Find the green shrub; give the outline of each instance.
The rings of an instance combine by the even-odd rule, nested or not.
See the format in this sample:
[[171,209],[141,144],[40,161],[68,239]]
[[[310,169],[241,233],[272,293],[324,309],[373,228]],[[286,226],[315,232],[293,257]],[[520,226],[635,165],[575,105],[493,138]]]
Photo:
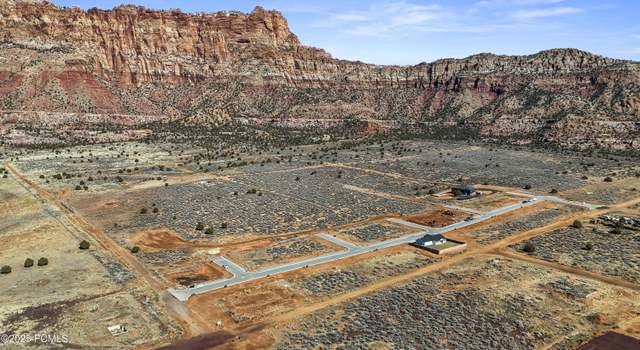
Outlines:
[[142,208],[140,211],[140,214],[145,214],[149,211],[145,208]]
[[522,250],[527,253],[531,253],[535,251],[535,247],[533,243],[529,242],[526,242]]
[[34,264],[34,260],[30,258],[27,258],[24,263],[24,267],[27,268],[32,267]]
[[40,257],[42,258],[38,259],[37,265],[40,266],[44,266],[48,265],[48,259],[44,257]]
[[587,242],[584,249],[588,251],[591,251],[593,248],[593,244],[591,242]]
[[195,229],[199,231],[200,231],[204,230],[205,226],[204,227],[204,223],[200,222],[198,222]]
[[134,246],[130,249],[131,253],[135,254],[139,252],[140,250],[140,248],[138,246]]
[[210,235],[214,233],[214,232],[213,228],[210,227],[206,229],[204,233]]
[[228,226],[229,225],[225,222],[223,222],[222,224],[221,222],[220,228],[222,229],[226,229]]
[[12,269],[10,266],[6,265],[4,267],[3,265],[1,269],[0,267],[0,273],[4,274],[8,274],[11,273]]
[[583,225],[581,221],[577,220],[576,220],[572,223],[572,227],[576,228],[578,229],[583,227]]
[[79,244],[79,249],[80,249],[84,250],[89,249],[90,245],[90,243],[88,241],[84,240]]

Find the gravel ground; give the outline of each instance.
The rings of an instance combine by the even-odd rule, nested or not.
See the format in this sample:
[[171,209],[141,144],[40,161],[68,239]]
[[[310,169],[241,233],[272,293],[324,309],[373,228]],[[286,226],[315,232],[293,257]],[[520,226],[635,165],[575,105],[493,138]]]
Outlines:
[[[621,278],[636,283],[640,283],[640,231],[623,230],[621,234],[610,233],[611,229],[601,225],[594,227],[585,227],[581,229],[569,228],[554,231],[544,235],[535,237],[513,247],[520,251],[527,242],[533,244],[535,251],[528,254],[547,260],[559,262],[566,265],[579,267],[586,270]],[[587,251],[586,247],[587,243],[591,243],[592,249]]]
[[[433,182],[449,181],[454,182],[461,177],[468,177],[473,182],[481,183],[486,182],[506,186],[521,187],[528,184],[533,190],[548,191],[553,188],[563,190],[580,187],[588,182],[581,179],[582,176],[602,178],[615,169],[632,167],[632,164],[622,164],[604,159],[592,158],[582,158],[546,153],[493,148],[482,148],[456,144],[435,143],[430,145],[423,143],[416,145],[424,150],[414,158],[397,160],[389,159],[385,162],[372,163],[367,166],[380,171],[395,172]],[[586,164],[592,165],[585,168]]]
[[[331,178],[324,181],[292,181],[288,184],[278,175],[267,174],[275,177],[266,181],[274,184],[269,188],[248,185],[236,182],[211,180],[194,183],[178,184],[138,193],[140,197],[149,198],[148,202],[157,203],[161,213],[172,213],[156,217],[160,222],[154,221],[155,216],[149,215],[139,218],[143,227],[162,225],[171,227],[187,237],[210,238],[244,233],[265,234],[282,233],[310,228],[344,224],[376,215],[393,212],[412,213],[425,211],[425,205],[393,200],[347,190]],[[202,237],[201,232],[193,231],[199,221],[214,228],[213,234]],[[227,223],[227,228],[221,228],[222,223]],[[255,189],[256,193],[248,193]]]
[[[275,349],[369,349],[373,348],[390,349],[528,349],[537,348],[550,339],[574,332],[579,321],[572,322],[566,319],[564,314],[574,315],[585,312],[583,304],[577,299],[592,290],[585,281],[568,279],[531,265],[512,265],[508,263],[493,265],[488,261],[479,267],[461,271],[441,273],[422,277],[403,285],[382,290],[311,314],[284,330],[282,340],[276,345]],[[532,273],[536,276],[543,276],[532,290],[532,286],[514,287],[522,285],[522,278],[527,275],[527,282],[531,282]],[[487,278],[494,282],[484,286],[470,285],[469,281]],[[544,289],[560,290],[565,297],[547,293]]]
[[349,290],[361,287],[380,279],[391,276],[401,274],[410,270],[425,266],[437,260],[428,257],[412,254],[409,255],[399,254],[392,256],[380,256],[338,269],[334,269],[322,272],[296,281],[297,288],[303,291],[304,294],[318,296],[325,296],[339,294]]
[[597,189],[592,191],[573,193],[566,196],[567,199],[578,201],[583,201],[592,203],[615,204],[635,197],[640,196],[640,180],[635,181],[636,185],[630,185],[619,187],[613,185],[610,187]]
[[522,217],[513,218],[508,221],[495,224],[482,228],[471,233],[471,237],[478,239],[479,243],[486,244],[501,240],[515,233],[526,231],[546,224],[552,222],[555,218],[568,213],[573,210],[577,210],[577,208],[571,207],[564,207],[562,208],[546,209],[532,213]]
[[379,224],[369,224],[371,225],[362,226],[347,230],[341,232],[344,234],[355,238],[358,240],[365,242],[375,241],[389,239],[397,236],[404,231],[402,228],[393,226],[387,226]]
[[290,238],[275,238],[273,244],[267,247],[253,250],[243,251],[235,253],[231,259],[243,265],[248,269],[251,270],[272,265],[276,262],[286,259],[293,259],[306,256],[327,249],[326,245],[316,241],[303,237],[294,237]]

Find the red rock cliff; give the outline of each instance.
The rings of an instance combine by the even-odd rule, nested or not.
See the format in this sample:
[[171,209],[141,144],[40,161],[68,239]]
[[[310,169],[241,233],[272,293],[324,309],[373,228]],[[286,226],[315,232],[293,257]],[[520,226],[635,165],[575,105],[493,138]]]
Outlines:
[[188,14],[178,11],[157,11],[134,6],[120,6],[110,10],[92,9],[86,12],[76,8],[59,8],[47,2],[33,1],[10,1],[0,6],[0,35],[4,42],[21,42],[37,40],[44,42],[70,45],[91,59],[92,68],[104,78],[113,79],[125,84],[152,81],[182,82],[198,80],[215,75],[220,68],[250,57],[265,59],[278,55],[292,59],[299,57],[309,56],[330,58],[325,52],[302,47],[295,35],[290,32],[285,18],[278,11],[267,11],[258,6],[250,15],[238,12],[220,12],[213,14]]
[[297,126],[312,120],[358,118],[382,125],[407,124],[445,127],[458,126],[490,138],[508,138],[523,142],[550,141],[564,145],[630,149],[640,149],[640,65],[636,62],[610,59],[574,49],[556,49],[525,56],[476,55],[462,59],[445,59],[413,66],[381,66],[335,59],[322,50],[301,45],[279,12],[256,8],[252,13],[220,12],[213,14],[188,14],[177,11],[158,11],[132,6],[121,6],[111,10],[88,10],[59,8],[44,1],[4,0],[0,5],[0,105],[4,109],[68,112],[115,113],[179,116],[196,123],[233,118],[256,120],[278,119]]

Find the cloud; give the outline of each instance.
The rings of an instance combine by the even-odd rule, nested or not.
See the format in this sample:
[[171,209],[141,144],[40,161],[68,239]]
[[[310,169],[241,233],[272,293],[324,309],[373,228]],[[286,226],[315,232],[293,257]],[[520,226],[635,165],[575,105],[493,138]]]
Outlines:
[[616,53],[626,55],[640,55],[640,47],[636,48],[629,48],[621,49],[614,51]]
[[381,36],[402,35],[414,31],[425,31],[429,26],[442,27],[442,23],[447,18],[454,16],[438,5],[428,5],[418,4],[402,1],[373,4],[362,10],[356,10],[343,13],[338,13],[330,14],[329,17],[315,24],[316,27],[327,27],[336,28],[341,31],[348,34],[362,36]]
[[533,4],[537,5],[542,4],[555,4],[560,3],[566,1],[564,0],[515,0],[517,1],[512,1],[516,4],[523,5],[529,5]]
[[349,11],[329,13],[319,19],[311,25],[317,28],[324,28],[345,34],[355,36],[375,37],[385,39],[408,37],[417,33],[461,33],[476,34],[503,33],[516,29],[532,31],[548,29],[552,24],[529,20],[535,18],[541,18],[581,12],[581,8],[567,7],[536,8],[528,5],[558,3],[564,0],[495,0],[484,2],[520,4],[525,7],[511,6],[495,11],[487,8],[428,4],[420,4],[403,1],[397,1],[385,3],[376,3]]
[[583,9],[579,8],[571,7],[557,7],[553,8],[538,9],[524,10],[520,10],[513,13],[512,17],[519,19],[527,19],[549,17],[558,16],[583,12]]
[[353,22],[364,22],[369,21],[372,19],[371,18],[365,15],[361,15],[355,14],[351,13],[353,14],[336,14],[332,15],[333,19],[338,21]]
[[485,0],[474,3],[474,6],[481,7],[500,7],[507,6],[511,7],[516,6],[539,5],[547,5],[556,4],[566,1],[564,0]]

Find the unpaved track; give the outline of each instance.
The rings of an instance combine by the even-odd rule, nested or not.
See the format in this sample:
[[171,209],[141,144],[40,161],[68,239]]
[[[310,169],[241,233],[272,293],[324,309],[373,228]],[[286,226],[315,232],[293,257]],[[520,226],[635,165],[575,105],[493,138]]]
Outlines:
[[571,274],[612,285],[634,290],[640,291],[640,285],[627,281],[611,277],[569,266],[559,263],[545,260],[534,257],[505,250],[496,251],[495,254],[509,258],[543,266],[553,269],[562,271]]
[[[261,329],[267,324],[283,324],[297,318],[337,304],[342,303],[379,290],[401,284],[429,273],[436,272],[474,257],[484,255],[506,255],[502,253],[506,247],[524,240],[540,235],[558,228],[565,227],[577,219],[589,219],[607,213],[626,208],[640,203],[640,196],[619,204],[613,205],[608,208],[588,211],[565,216],[550,224],[512,235],[502,240],[486,246],[479,246],[462,254],[451,257],[404,274],[386,278],[368,286],[351,291],[347,293],[335,296],[328,300],[300,307],[293,311],[276,316],[255,325],[256,329]],[[543,262],[545,266],[560,270],[568,273],[586,277],[617,286],[634,290],[639,290],[637,285],[629,286],[627,282],[595,274],[586,274],[580,270],[554,265],[547,265]],[[530,263],[540,264],[540,260],[531,258]],[[247,335],[254,332],[249,330],[241,332]],[[524,260],[518,254],[514,259]]]
[[21,182],[25,185],[34,190],[37,196],[60,209],[70,222],[78,229],[93,238],[98,244],[102,248],[112,253],[119,261],[132,270],[140,277],[151,287],[155,290],[159,291],[163,289],[161,284],[151,276],[141,263],[127,250],[119,245],[112,239],[102,231],[94,227],[69,207],[61,202],[58,198],[30,180],[23,175],[10,163],[5,163],[7,169]]
[[172,297],[168,298],[165,295],[165,286],[152,277],[143,265],[134,257],[130,251],[122,247],[102,231],[94,227],[74,211],[63,203],[54,195],[42,188],[22,174],[9,162],[5,162],[5,168],[23,185],[31,189],[33,194],[45,201],[59,208],[69,223],[77,230],[84,233],[95,240],[101,248],[109,252],[122,264],[135,274],[138,278],[137,280],[145,284],[159,295],[160,303],[168,313],[173,318],[183,326],[186,332],[185,336],[192,336],[212,331],[214,326],[203,320],[197,315],[187,308],[179,307],[178,303],[173,302]]
[[[494,254],[542,265],[569,273],[625,288],[636,290],[640,290],[639,286],[627,282],[545,261],[530,257],[504,251],[505,247],[561,227],[565,227],[576,219],[587,219],[618,210],[640,203],[640,196],[622,203],[612,205],[605,209],[601,209],[569,215],[551,224],[509,236],[505,239],[486,246],[480,246],[465,253],[448,258],[402,275],[394,276],[321,302],[301,307],[293,311],[273,317],[268,321],[276,323],[285,322],[330,306],[342,303],[369,293],[403,283],[426,274],[444,269],[479,255]],[[213,331],[213,326],[193,313],[187,308],[180,307],[164,293],[162,284],[155,280],[129,251],[119,245],[103,232],[94,227],[53,195],[28,179],[7,162],[4,166],[21,182],[35,191],[39,197],[60,208],[72,224],[90,236],[103,248],[111,252],[122,263],[130,268],[152,288],[161,294],[161,302],[178,321],[188,327],[186,337]]]
[[[562,219],[550,224],[512,235],[502,240],[486,246],[479,246],[475,249],[469,250],[465,253],[448,258],[402,275],[398,275],[382,280],[371,285],[336,296],[328,300],[302,307],[290,312],[271,318],[275,322],[285,322],[330,306],[342,303],[369,293],[403,283],[426,274],[444,269],[476,256],[490,254],[496,254],[501,255],[506,247],[519,242],[568,225],[577,219],[586,219],[591,218],[640,203],[640,196],[622,203],[611,206],[606,209],[588,211],[566,216]],[[640,290],[640,286],[627,283],[627,282],[591,273],[584,274],[580,269],[560,269],[568,273],[580,272],[579,275],[625,288]],[[539,264],[541,260],[531,258],[530,262]],[[558,269],[554,264],[547,265],[543,265],[553,268]],[[516,258],[523,260],[519,254]]]
[[[399,179],[411,181],[417,183],[422,183],[425,181],[422,179],[403,175],[399,173],[393,172],[388,172],[372,169],[359,167],[349,164],[358,164],[356,163],[325,163],[325,165],[330,167],[347,169],[359,171],[370,174],[379,175],[390,177],[395,179]],[[388,162],[388,159],[383,160]],[[408,157],[414,157],[413,155]],[[399,158],[394,160],[401,159]]]

